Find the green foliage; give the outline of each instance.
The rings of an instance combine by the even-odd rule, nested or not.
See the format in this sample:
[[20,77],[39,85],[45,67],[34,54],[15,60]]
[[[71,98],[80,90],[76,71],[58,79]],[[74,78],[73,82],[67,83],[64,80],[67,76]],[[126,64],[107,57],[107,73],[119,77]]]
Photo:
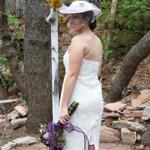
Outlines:
[[8,18],[8,22],[9,26],[10,26],[15,30],[12,32],[13,46],[16,51],[16,53],[18,60],[18,61],[23,60],[23,42],[25,30],[25,26],[23,25],[19,25],[19,21],[16,16],[11,14],[12,13],[7,12],[6,14]]
[[[9,29],[12,29],[11,33],[12,41],[13,48],[17,51],[16,52],[18,64],[19,67],[22,67],[22,63],[20,66],[20,61],[24,60],[23,59],[23,41],[25,29],[25,26],[23,25],[19,25],[19,21],[16,16],[16,15],[13,14],[9,11],[6,12],[6,13],[8,20]],[[5,80],[6,83],[8,87],[12,87],[15,83],[15,81],[13,80],[11,72],[10,73],[9,67],[7,61],[7,60],[4,56],[0,56],[0,70],[4,76]],[[7,0],[8,3],[12,2],[10,1],[12,0]]]
[[118,10],[116,18],[116,22],[120,25],[125,26],[123,27],[131,31],[138,32],[142,32],[144,28],[144,26],[143,22],[142,22],[144,18],[147,14],[148,13],[150,12],[150,6],[148,1],[146,0],[140,1],[142,0],[133,0],[131,1],[127,0],[123,0],[118,6]]
[[103,28],[105,28],[107,25],[107,17],[109,16],[110,12],[111,5],[111,1],[105,1],[105,0],[102,2],[101,3],[100,7],[102,11],[102,16],[100,16],[99,20],[97,22],[98,29]]
[[14,85],[15,81],[11,78],[10,77],[7,81],[6,79],[6,85],[7,83],[8,87],[12,87]]
[[1,56],[0,57],[0,66],[3,65],[7,65],[7,61],[5,57]]
[[20,99],[20,105],[23,106],[27,105],[27,102],[24,96],[21,95],[19,101]]
[[[136,44],[150,28],[150,1],[146,0],[124,0],[118,1],[117,10],[113,29],[110,29],[110,25],[109,18],[110,14],[111,4],[112,1],[104,0],[103,2],[102,0],[100,7],[102,10],[102,15],[100,18],[99,17],[97,30],[101,30],[103,32],[100,37],[102,41],[104,49],[104,57],[106,61],[108,61],[110,57],[115,57],[126,54],[134,44]],[[106,49],[107,39],[107,30],[111,30],[112,38],[109,48]]]
[[[14,85],[15,81],[13,79],[8,66],[7,59],[3,56],[1,54],[0,59],[0,70],[4,76],[5,80],[6,83],[8,87],[10,87]],[[2,84],[1,82],[0,84]]]
[[15,25],[17,21],[17,20],[16,16],[15,16],[10,13],[6,13],[6,14],[8,18],[8,24],[11,25]]
[[[104,60],[107,61],[109,60],[109,57],[113,50],[109,48],[109,49],[104,48]],[[107,41],[107,37],[106,36],[102,36],[101,38],[103,45],[106,45]]]

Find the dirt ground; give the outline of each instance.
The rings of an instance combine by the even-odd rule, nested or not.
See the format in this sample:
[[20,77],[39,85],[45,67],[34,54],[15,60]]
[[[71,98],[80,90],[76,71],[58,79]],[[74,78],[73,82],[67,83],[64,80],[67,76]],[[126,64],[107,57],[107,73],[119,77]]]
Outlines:
[[[135,74],[129,84],[127,88],[127,91],[131,91],[128,93],[131,93],[137,90],[150,89],[150,54],[147,58],[140,63],[135,73]],[[101,71],[102,76],[103,92],[104,98],[107,93],[109,88],[110,88],[111,84],[111,83],[115,77],[116,74],[121,66],[123,58],[117,58],[116,60],[114,59],[110,60],[110,62],[106,64],[103,64],[102,69],[102,73]]]

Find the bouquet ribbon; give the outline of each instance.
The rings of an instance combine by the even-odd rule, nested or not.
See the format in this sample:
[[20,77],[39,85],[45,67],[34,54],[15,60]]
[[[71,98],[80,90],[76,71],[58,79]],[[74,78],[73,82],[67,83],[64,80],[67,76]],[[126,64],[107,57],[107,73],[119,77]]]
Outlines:
[[55,143],[55,133],[56,133],[55,129],[59,128],[58,129],[61,127],[62,128],[69,133],[72,133],[70,132],[75,131],[83,134],[84,138],[84,150],[88,150],[89,146],[89,141],[87,136],[84,132],[83,130],[76,126],[75,126],[70,122],[66,124],[61,124],[60,122],[56,123],[51,122],[48,124],[49,134],[49,143],[50,141],[49,148],[51,150],[56,150],[54,149]]

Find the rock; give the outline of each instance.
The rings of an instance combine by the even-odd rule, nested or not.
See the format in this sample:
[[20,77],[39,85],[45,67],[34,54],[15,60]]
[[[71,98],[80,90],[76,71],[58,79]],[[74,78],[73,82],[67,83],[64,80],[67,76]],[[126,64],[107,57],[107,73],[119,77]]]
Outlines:
[[141,141],[141,137],[142,138],[140,134],[137,134],[136,140],[139,142]]
[[0,106],[1,104],[4,109],[4,112],[10,112],[14,106],[14,104],[15,106],[18,101],[18,99],[2,99],[4,100],[0,99]]
[[[128,95],[126,96],[120,100],[122,101],[120,102],[127,104],[127,103],[131,103],[131,100],[137,97],[137,93],[134,93],[136,91],[133,92],[132,90],[132,94],[128,94],[130,95],[126,94]],[[127,92],[127,88],[126,90],[123,92]],[[140,93],[140,91],[137,92]],[[139,94],[138,93],[138,95],[139,95]]]
[[101,127],[100,138],[100,142],[103,143],[119,143],[120,141],[120,132],[117,130],[104,126]]
[[0,106],[0,115],[4,115],[5,113],[5,109],[1,104]]
[[145,120],[149,120],[150,118],[150,106],[146,106],[143,112],[142,119]]
[[145,150],[150,150],[150,147],[149,146],[145,146],[144,149]]
[[16,145],[16,143],[10,142],[6,144],[1,147],[1,150],[12,150]]
[[142,114],[143,114],[143,110],[131,110],[125,109],[123,112],[123,113],[126,119],[127,118],[141,118]]
[[26,124],[27,120],[27,118],[20,118],[12,120],[11,121],[11,125],[14,127],[12,128],[17,128],[18,127]]
[[133,150],[130,145],[121,144],[115,143],[100,143],[100,150]]
[[133,118],[127,118],[127,121],[135,121],[135,118],[131,117]]
[[18,146],[13,150],[49,150],[47,146],[41,143],[37,143],[35,144],[22,146]]
[[144,145],[149,146],[150,146],[150,125],[149,125],[142,137],[141,143]]
[[142,105],[137,106],[138,109],[143,109],[147,106],[150,106],[150,101],[146,102],[141,104]]
[[127,110],[133,110],[131,111],[136,110],[137,110],[137,108],[129,105],[127,106],[126,107]]
[[114,103],[110,103],[105,105],[104,108],[105,110],[115,112],[119,112],[124,108],[126,107],[124,106],[128,105],[121,102],[116,102]]
[[0,114],[0,119],[4,119],[5,117],[5,116]]
[[146,101],[150,101],[150,90],[143,90],[139,92],[141,93],[136,99],[132,99],[131,104],[133,107],[136,107],[142,104],[143,103],[148,102]]
[[104,112],[103,114],[103,118],[119,118],[120,116],[120,114],[119,113],[111,112]]
[[113,127],[117,129],[127,128],[131,130],[139,132],[143,132],[145,129],[146,128],[142,125],[136,122],[121,120],[123,121],[114,121],[113,123]]
[[141,145],[136,146],[135,149],[138,150],[145,150],[144,147],[145,146],[141,144]]
[[10,126],[10,124],[5,120],[7,119],[0,119],[0,130],[5,128],[9,128]]
[[0,119],[0,124],[7,121],[6,120],[6,119]]
[[32,144],[37,143],[37,139],[34,137],[27,136],[27,137],[18,138],[6,144],[1,147],[1,150],[11,150],[17,146],[22,145],[28,145]]
[[37,143],[37,139],[34,137],[27,136],[27,137],[18,138],[14,140],[13,139],[13,144],[14,142],[17,146],[22,145],[28,145],[32,144]]
[[15,110],[13,111],[7,115],[6,114],[7,120],[9,120],[10,121],[19,117],[20,116],[18,112]]
[[27,115],[28,109],[26,106],[21,106],[19,105],[14,108],[20,115],[24,117],[25,116]]
[[136,138],[136,132],[132,132],[126,128],[122,128],[121,131],[121,135],[122,143],[124,144],[128,144],[132,145],[135,144]]

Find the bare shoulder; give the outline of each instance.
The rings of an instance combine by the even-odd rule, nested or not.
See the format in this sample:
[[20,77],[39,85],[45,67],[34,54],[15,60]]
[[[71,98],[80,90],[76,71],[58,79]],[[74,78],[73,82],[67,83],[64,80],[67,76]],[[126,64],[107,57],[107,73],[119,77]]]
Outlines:
[[84,41],[84,37],[80,35],[77,35],[73,37],[71,41],[71,43],[75,43],[80,44],[78,42],[82,43],[83,45]]
[[85,47],[81,42],[80,39],[80,37],[76,36],[72,38],[71,43],[68,50],[69,50],[69,63],[72,64],[80,64],[83,58],[83,55]]
[[95,37],[95,38],[98,44],[101,51],[103,50],[102,42],[101,41],[100,36],[99,38],[96,34]]
[[76,36],[74,36],[71,41],[70,48],[68,49],[74,49],[75,47],[76,51],[78,49],[84,49],[85,47],[85,43],[82,37],[78,35]]
[[102,44],[100,37],[99,37],[95,34],[94,34],[97,41],[101,44]]

